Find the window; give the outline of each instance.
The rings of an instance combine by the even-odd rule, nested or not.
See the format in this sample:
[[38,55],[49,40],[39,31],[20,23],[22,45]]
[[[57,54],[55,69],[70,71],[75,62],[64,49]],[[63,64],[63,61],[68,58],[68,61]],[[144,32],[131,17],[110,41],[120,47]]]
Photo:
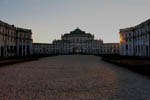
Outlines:
[[126,45],[126,50],[128,50],[128,45]]

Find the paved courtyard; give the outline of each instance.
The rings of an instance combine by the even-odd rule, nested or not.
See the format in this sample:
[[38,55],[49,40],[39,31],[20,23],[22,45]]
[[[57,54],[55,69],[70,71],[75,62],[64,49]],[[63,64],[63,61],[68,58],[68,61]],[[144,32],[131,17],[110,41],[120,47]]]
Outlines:
[[77,55],[70,55],[68,56],[59,56],[43,58],[39,60],[35,61],[26,62],[14,65],[6,66],[0,68],[0,100],[150,100],[150,79],[146,78],[145,76],[139,75],[126,69],[107,63],[102,61],[100,57],[93,56]]

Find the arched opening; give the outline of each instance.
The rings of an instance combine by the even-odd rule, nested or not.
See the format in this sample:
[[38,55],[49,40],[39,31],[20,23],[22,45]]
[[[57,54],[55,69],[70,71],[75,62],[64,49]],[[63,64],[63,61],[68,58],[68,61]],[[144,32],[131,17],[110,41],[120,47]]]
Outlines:
[[148,56],[148,50],[149,52],[148,47],[148,46],[146,46],[146,56]]
[[30,56],[30,47],[31,46],[27,45],[27,56]]
[[22,45],[19,45],[19,55],[21,58],[22,54]]
[[74,55],[75,54],[79,54],[83,53],[83,51],[82,47],[74,47],[73,50]]
[[4,55],[4,47],[2,45],[1,50],[1,57],[5,56]]

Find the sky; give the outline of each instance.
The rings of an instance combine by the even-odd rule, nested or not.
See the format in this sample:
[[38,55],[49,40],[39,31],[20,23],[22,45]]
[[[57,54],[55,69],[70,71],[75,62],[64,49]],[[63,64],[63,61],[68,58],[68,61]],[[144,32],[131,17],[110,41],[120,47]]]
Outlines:
[[103,39],[104,43],[113,42],[119,42],[119,29],[134,26],[150,18],[150,11],[149,13],[150,7],[150,0],[0,0],[0,20],[1,20],[10,24],[14,24],[15,26],[30,29],[32,29],[33,35],[33,40],[34,42],[45,43],[50,43],[55,39],[60,39],[62,34],[68,33],[72,31],[78,27],[82,30],[88,32],[86,33],[90,33],[94,34],[96,40],[97,39]]

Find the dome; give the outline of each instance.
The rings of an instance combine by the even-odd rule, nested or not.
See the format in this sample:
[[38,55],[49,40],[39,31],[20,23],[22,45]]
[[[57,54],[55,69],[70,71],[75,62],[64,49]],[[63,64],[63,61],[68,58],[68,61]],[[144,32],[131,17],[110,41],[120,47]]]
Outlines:
[[86,33],[79,28],[76,28],[75,30],[70,33],[75,34],[81,34]]

